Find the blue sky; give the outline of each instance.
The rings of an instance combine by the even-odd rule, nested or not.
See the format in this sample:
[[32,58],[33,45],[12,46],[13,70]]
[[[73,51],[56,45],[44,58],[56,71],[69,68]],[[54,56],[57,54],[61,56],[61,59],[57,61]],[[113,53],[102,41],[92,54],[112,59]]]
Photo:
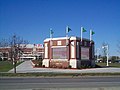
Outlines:
[[27,40],[31,43],[43,43],[44,39],[49,37],[49,28],[53,28],[54,33],[53,37],[64,37],[65,35],[65,29],[67,25],[73,30],[69,32],[69,36],[80,36],[80,27],[82,26],[88,31],[82,35],[85,38],[89,38],[89,30],[92,29],[95,33],[93,37],[93,39],[95,42],[95,48],[101,48],[103,42],[105,42],[109,44],[110,48],[110,55],[119,55],[117,52],[117,45],[119,40],[120,42],[120,0],[0,0],[0,38],[7,38],[14,34],[16,34],[21,37],[22,37],[26,40]]

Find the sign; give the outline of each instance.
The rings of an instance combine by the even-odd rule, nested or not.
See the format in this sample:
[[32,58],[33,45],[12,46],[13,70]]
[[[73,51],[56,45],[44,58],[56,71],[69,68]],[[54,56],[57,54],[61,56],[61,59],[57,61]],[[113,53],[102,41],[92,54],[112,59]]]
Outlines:
[[85,47],[81,47],[81,59],[84,60],[88,60],[89,58],[89,48]]
[[42,48],[44,46],[41,44],[35,44],[33,45],[37,48]]
[[53,55],[53,59],[66,59],[67,57],[67,48],[65,47],[60,47],[56,48],[52,48]]

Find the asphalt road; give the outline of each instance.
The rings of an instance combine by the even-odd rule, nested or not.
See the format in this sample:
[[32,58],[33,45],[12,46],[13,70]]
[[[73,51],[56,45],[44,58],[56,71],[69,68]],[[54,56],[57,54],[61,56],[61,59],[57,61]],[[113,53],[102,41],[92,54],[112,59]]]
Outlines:
[[[85,77],[69,78],[6,78],[1,77],[0,80],[0,90],[67,90],[65,89],[70,90],[80,90],[77,88],[88,88],[86,89],[81,89],[84,90],[89,90],[91,88],[101,88],[103,87],[108,88],[108,89],[101,89],[104,90],[109,90],[110,87],[111,89],[112,87],[112,90],[116,90],[120,90],[120,77],[112,77],[114,76],[108,77],[87,77],[83,76]],[[100,89],[94,89],[97,90],[102,90]],[[114,89],[113,89],[113,87],[116,88]]]

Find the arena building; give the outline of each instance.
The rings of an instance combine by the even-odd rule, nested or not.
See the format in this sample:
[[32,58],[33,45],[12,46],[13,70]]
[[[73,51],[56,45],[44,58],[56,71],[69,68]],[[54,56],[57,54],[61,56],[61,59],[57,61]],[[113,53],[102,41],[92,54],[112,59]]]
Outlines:
[[94,41],[91,41],[88,39],[83,38],[82,41],[82,43],[80,37],[61,37],[59,38],[48,38],[44,40],[44,55],[43,64],[45,67],[64,68],[69,68],[67,67],[75,68],[79,68],[83,66],[88,66],[86,65],[94,67],[95,66],[94,53]]
[[[20,49],[21,53],[21,56],[20,54],[19,60],[27,60],[40,59],[38,58],[43,59],[44,53],[44,48],[42,44],[29,44],[25,45],[21,44],[20,47],[21,51]],[[11,57],[10,53],[11,55],[10,51],[11,53],[11,47],[7,46],[9,47],[0,47],[0,58],[3,60],[11,60],[11,58],[9,57]]]

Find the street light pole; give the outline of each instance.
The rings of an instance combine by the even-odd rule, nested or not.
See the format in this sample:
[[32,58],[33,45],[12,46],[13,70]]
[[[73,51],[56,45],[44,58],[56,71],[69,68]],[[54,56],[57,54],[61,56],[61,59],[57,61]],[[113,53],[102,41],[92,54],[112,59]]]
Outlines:
[[108,45],[106,46],[107,50],[107,66],[109,66],[108,63],[108,57],[109,59],[108,52]]
[[96,54],[97,52],[97,61],[99,58],[99,54],[100,48],[95,49],[97,50]]
[[108,60],[109,58],[109,52],[108,48],[109,48],[107,44],[106,46],[102,46],[102,48],[107,48],[107,56],[106,54],[107,58],[107,65],[105,66],[109,66]]

